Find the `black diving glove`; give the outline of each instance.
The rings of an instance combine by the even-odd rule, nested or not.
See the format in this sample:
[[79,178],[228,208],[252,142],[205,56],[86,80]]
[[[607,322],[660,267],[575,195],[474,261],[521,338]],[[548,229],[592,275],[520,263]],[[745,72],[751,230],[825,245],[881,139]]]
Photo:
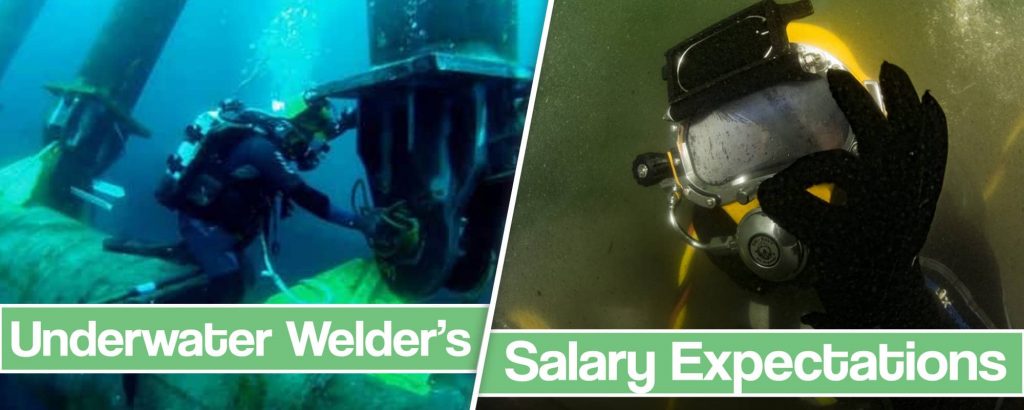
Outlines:
[[359,215],[356,224],[356,228],[362,232],[367,239],[372,241],[378,233],[381,218],[382,210],[377,208],[373,208]]
[[[916,258],[926,239],[942,186],[947,154],[947,128],[944,112],[927,90],[920,100],[907,74],[900,68],[886,62],[881,67],[880,82],[888,117],[882,113],[864,87],[849,72],[833,70],[827,74],[831,93],[848,120],[857,140],[857,154],[841,150],[823,151],[804,157],[760,185],[758,195],[763,211],[807,246],[810,252],[807,269],[815,276],[813,283],[825,312],[805,315],[802,321],[816,328],[951,328],[953,324],[937,299],[927,289]],[[806,192],[807,188],[820,183],[834,183],[836,188],[832,203],[827,203]]]

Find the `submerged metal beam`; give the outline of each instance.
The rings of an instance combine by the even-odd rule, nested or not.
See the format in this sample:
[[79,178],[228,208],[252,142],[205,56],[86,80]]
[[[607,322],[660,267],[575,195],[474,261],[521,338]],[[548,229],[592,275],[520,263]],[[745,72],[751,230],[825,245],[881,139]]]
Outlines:
[[1,80],[12,59],[17,52],[45,2],[45,0],[5,0],[0,2],[0,78]]
[[514,62],[517,57],[517,0],[507,0],[421,1],[417,0],[368,0],[370,46],[370,60],[373,65],[381,65],[428,53],[453,53]]
[[79,71],[79,79],[82,83],[104,90],[108,96],[126,112],[130,112],[134,107],[164,46],[184,7],[186,0],[120,0],[115,6]]
[[47,122],[44,134],[44,143],[59,141],[62,154],[47,189],[41,193],[38,201],[72,216],[81,217],[83,202],[72,193],[87,197],[91,194],[92,180],[102,173],[120,157],[127,139],[131,135],[148,136],[148,131],[130,116],[137,101],[187,0],[119,0],[80,69],[77,80],[69,85],[48,85],[47,89],[60,99]]
[[369,191],[375,206],[401,210],[402,219],[377,234],[372,243],[384,277],[394,291],[407,298],[429,299],[443,288],[456,292],[461,299],[491,295],[486,285],[494,270],[510,195],[531,72],[516,65],[516,0],[472,0],[465,2],[427,2],[412,0],[374,0],[369,2],[371,61],[375,67],[368,72],[318,87],[313,92],[327,97],[356,99],[359,107],[358,152],[367,172]]

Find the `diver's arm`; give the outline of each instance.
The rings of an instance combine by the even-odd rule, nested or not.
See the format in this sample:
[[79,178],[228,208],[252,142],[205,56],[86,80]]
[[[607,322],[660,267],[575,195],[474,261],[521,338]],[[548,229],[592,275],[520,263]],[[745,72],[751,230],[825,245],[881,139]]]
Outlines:
[[357,215],[332,204],[328,196],[305,183],[277,148],[271,142],[264,140],[254,141],[250,152],[250,161],[258,169],[263,180],[269,189],[283,193],[297,204],[321,219],[346,227],[356,229],[361,229],[361,218]]
[[354,213],[332,204],[328,196],[304,183],[300,183],[292,188],[287,194],[294,202],[316,216],[327,221],[346,227],[354,229],[360,229],[359,223],[361,218]]

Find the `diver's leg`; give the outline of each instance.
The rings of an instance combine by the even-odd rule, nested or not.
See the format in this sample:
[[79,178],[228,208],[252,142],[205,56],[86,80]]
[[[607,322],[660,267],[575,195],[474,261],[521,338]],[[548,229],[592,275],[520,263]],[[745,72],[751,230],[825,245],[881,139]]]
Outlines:
[[179,228],[187,249],[208,279],[208,283],[205,294],[205,298],[208,303],[237,303],[241,298],[243,289],[242,266],[237,250],[239,246],[239,239],[235,236],[218,227],[182,214],[179,218]]

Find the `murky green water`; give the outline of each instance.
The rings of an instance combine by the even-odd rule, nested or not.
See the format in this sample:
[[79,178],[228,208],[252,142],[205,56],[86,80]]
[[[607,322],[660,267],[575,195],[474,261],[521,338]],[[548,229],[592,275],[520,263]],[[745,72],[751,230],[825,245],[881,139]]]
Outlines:
[[[629,169],[635,154],[668,149],[668,124],[660,119],[666,107],[665,86],[660,77],[664,51],[684,38],[754,2],[750,1],[602,1],[560,0],[555,4],[497,307],[496,326],[572,328],[669,328],[672,310],[681,293],[676,277],[683,246],[667,225],[663,192],[634,184]],[[868,73],[875,76],[883,59],[898,64],[910,74],[920,93],[929,88],[947,111],[950,130],[950,152],[941,202],[925,253],[945,263],[962,276],[975,278],[972,290],[979,300],[998,300],[999,279],[1011,321],[1024,322],[1024,301],[1016,297],[1024,288],[1024,197],[1017,182],[1024,178],[1024,82],[1024,40],[1020,28],[1024,20],[1024,2],[964,0],[910,1],[837,1],[815,0],[816,14],[802,21],[828,28],[845,41]],[[689,303],[688,327],[749,327],[749,295],[712,267],[704,257],[699,255],[690,274],[696,290]],[[651,407],[663,407],[663,401],[650,401]]]

